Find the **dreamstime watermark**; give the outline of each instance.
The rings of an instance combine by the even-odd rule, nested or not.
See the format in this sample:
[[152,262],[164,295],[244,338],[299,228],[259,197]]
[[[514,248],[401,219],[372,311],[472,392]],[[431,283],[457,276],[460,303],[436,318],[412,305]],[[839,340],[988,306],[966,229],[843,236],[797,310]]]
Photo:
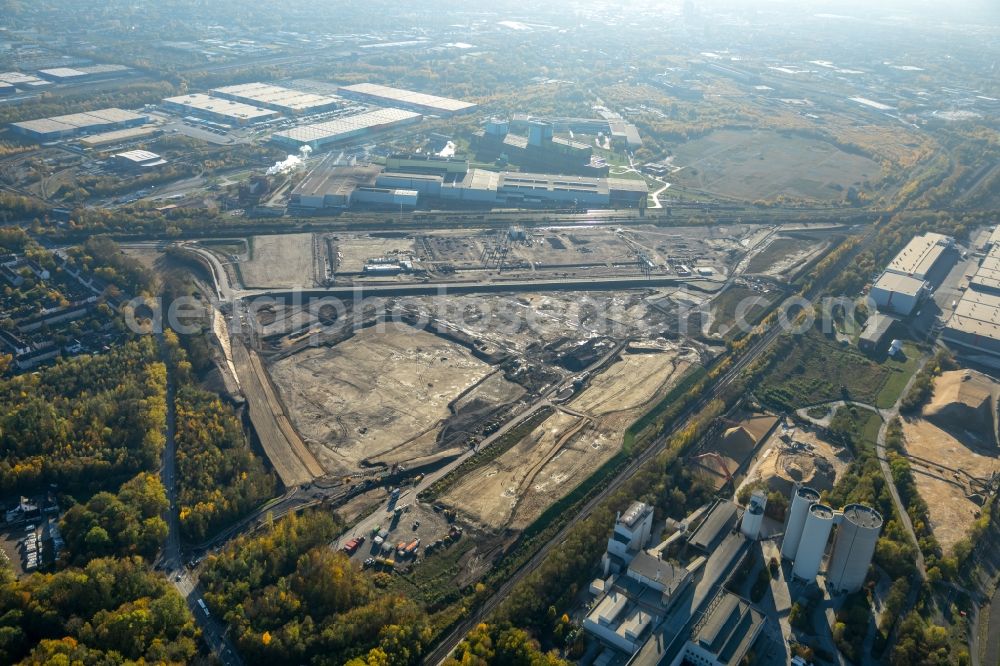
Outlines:
[[[637,296],[635,292],[536,292],[483,294],[452,291],[443,286],[435,290],[409,295],[387,295],[384,290],[344,289],[331,293],[299,289],[213,303],[189,295],[171,299],[135,297],[123,305],[126,327],[138,334],[159,334],[168,328],[180,335],[199,335],[212,325],[210,307],[217,307],[227,314],[229,329],[235,334],[254,332],[272,339],[293,334],[319,339],[346,330],[374,327],[383,331],[391,324],[401,324],[469,338],[481,333],[503,338],[543,333],[554,328],[592,338],[654,337],[728,339],[754,331],[774,301],[756,293],[724,307],[733,308],[731,317],[721,304],[713,304],[708,295],[682,290],[661,298]],[[798,295],[782,299],[767,322],[797,336],[817,326],[828,335],[858,320],[859,309],[875,312],[875,302],[869,298],[825,297],[816,304]]]

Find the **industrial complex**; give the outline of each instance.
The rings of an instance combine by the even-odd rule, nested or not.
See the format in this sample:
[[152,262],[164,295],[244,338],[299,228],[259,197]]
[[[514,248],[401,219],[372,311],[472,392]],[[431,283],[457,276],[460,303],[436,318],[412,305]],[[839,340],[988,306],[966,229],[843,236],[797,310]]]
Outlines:
[[[679,522],[668,519],[662,543],[647,544],[653,531],[653,508],[638,501],[616,519],[603,559],[603,576],[591,582],[590,593],[595,596],[582,628],[607,647],[595,663],[610,663],[622,652],[630,664],[737,664],[747,657],[769,621],[763,611],[730,590],[731,577],[751,559],[760,559],[761,540],[771,538],[762,531],[767,500],[764,491],[754,490],[745,508],[721,498]],[[853,504],[837,511],[821,503],[818,491],[800,486],[794,490],[781,545],[780,556],[791,561],[791,580],[797,585],[813,585],[827,560],[824,586],[830,594],[859,591],[867,577],[883,522],[881,516],[869,507]],[[836,526],[831,548],[827,545]]]
[[293,191],[289,202],[296,207],[315,209],[345,208],[357,203],[374,203],[370,198],[373,189],[393,193],[379,198],[378,203],[415,206],[419,199],[439,199],[445,201],[462,201],[478,205],[557,205],[644,208],[648,191],[645,181],[634,179],[583,177],[503,171],[499,172],[473,168],[465,160],[396,156],[389,157],[386,168],[375,166],[344,166],[332,155],[319,163]]

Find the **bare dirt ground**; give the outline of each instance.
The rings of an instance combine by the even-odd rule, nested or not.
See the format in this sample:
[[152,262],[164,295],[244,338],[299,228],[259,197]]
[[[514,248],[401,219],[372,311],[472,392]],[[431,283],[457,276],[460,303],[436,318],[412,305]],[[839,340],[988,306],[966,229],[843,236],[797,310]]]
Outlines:
[[316,477],[323,476],[324,470],[307,448],[289,421],[283,406],[274,391],[256,353],[247,350],[243,343],[237,340],[232,344],[233,360],[249,409],[250,417],[262,446],[272,465],[286,487],[291,487],[312,481]]
[[492,530],[504,528],[523,529],[537,518],[544,510],[587,478],[620,449],[625,429],[647,408],[673,385],[689,366],[691,359],[672,349],[660,353],[628,354],[594,378],[591,384],[567,406],[561,407],[528,435],[494,461],[475,471],[441,498],[475,523]]
[[253,236],[250,240],[250,260],[240,263],[239,267],[244,288],[277,288],[310,287],[315,285],[313,250],[313,233],[259,236]]
[[981,506],[967,497],[971,489],[962,474],[956,474],[956,470],[962,470],[976,477],[988,477],[991,473],[1000,472],[1000,451],[992,456],[976,452],[948,433],[923,418],[904,420],[903,427],[907,453],[929,461],[930,465],[911,459],[911,464],[918,490],[928,505],[932,530],[943,548],[947,551],[966,534]]
[[337,272],[361,272],[367,260],[398,253],[410,254],[414,253],[414,242],[412,238],[386,238],[367,236],[356,236],[336,235],[333,240],[333,244],[338,254],[337,261]]
[[475,407],[480,403],[495,404],[503,404],[512,402],[524,395],[525,391],[523,387],[507,380],[501,371],[495,371],[480,382],[476,387],[454,402],[454,410],[460,411],[470,407]]
[[811,431],[798,428],[790,429],[787,433],[794,443],[788,444],[781,439],[782,431],[780,427],[764,442],[751,464],[742,485],[762,481],[771,489],[788,495],[795,483],[801,483],[820,491],[832,489],[835,482],[845,471],[851,457],[841,448],[833,446]]
[[403,324],[391,323],[361,330],[351,338],[335,346],[308,349],[281,360],[272,366],[271,371],[294,424],[327,470],[340,473],[357,470],[361,462],[394,464],[436,453],[437,434],[448,414],[448,404],[491,371],[491,367],[475,357],[464,347]]

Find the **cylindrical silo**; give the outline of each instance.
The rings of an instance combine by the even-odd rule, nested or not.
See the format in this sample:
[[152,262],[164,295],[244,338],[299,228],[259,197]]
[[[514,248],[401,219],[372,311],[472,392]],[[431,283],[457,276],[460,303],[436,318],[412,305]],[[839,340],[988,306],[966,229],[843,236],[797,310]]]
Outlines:
[[872,508],[856,503],[843,508],[843,517],[836,535],[827,573],[828,584],[835,589],[850,592],[857,591],[862,587],[875,551],[883,521],[882,516]]
[[818,502],[820,497],[818,492],[809,487],[799,487],[793,494],[784,536],[782,541],[781,552],[782,557],[789,559],[795,559],[809,507]]
[[758,539],[763,519],[767,501],[767,497],[763,491],[757,490],[752,494],[742,518],[741,529],[742,533],[749,539],[754,540]]
[[798,578],[806,580],[814,580],[818,573],[834,521],[834,511],[828,506],[821,504],[813,504],[809,509],[794,562],[793,575]]

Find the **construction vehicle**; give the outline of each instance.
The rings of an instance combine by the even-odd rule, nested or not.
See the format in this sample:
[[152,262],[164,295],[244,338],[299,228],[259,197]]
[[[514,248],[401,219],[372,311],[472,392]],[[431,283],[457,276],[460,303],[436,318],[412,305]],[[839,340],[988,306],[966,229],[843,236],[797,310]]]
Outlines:
[[364,536],[359,537],[355,537],[349,540],[343,547],[343,551],[349,555],[353,555],[358,549],[366,540]]

